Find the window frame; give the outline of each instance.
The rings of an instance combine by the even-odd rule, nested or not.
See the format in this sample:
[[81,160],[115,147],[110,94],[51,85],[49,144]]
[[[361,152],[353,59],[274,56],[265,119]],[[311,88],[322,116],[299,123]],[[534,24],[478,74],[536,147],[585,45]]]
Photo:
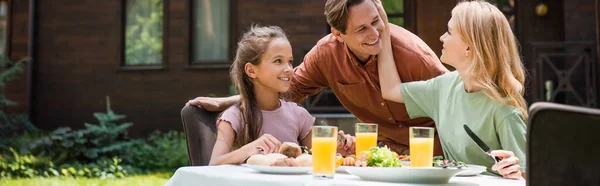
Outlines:
[[11,51],[11,45],[12,37],[11,39],[12,31],[12,0],[6,0],[7,4],[6,21],[6,45],[4,50],[4,55],[10,59]]
[[186,69],[229,69],[232,63],[235,53],[235,48],[237,41],[235,36],[236,28],[235,19],[234,19],[237,15],[236,6],[237,8],[237,0],[229,0],[229,19],[227,20],[229,23],[229,34],[228,60],[222,61],[217,60],[205,61],[200,60],[196,61],[193,60],[194,50],[194,45],[196,34],[194,25],[196,21],[196,14],[199,12],[194,10],[195,0],[190,0],[188,5],[189,9],[189,22],[188,27],[189,31],[188,56],[188,60],[187,64]]
[[126,53],[126,48],[125,44],[126,40],[126,31],[127,21],[126,23],[127,15],[127,4],[128,0],[121,0],[121,13],[120,11],[121,18],[121,37],[120,41],[119,54],[119,60],[118,69],[124,71],[135,71],[158,70],[163,70],[167,68],[168,50],[168,38],[169,8],[170,0],[160,0],[164,2],[163,3],[163,17],[162,52],[162,60],[160,64],[142,65],[127,65],[125,57]]
[[399,13],[387,14],[388,19],[395,18],[403,18],[404,20],[404,25],[400,27],[402,27],[410,31],[415,33],[416,31],[416,25],[415,21],[416,21],[415,17],[417,17],[414,15],[416,8],[416,1],[414,0],[404,0],[404,5],[403,13]]

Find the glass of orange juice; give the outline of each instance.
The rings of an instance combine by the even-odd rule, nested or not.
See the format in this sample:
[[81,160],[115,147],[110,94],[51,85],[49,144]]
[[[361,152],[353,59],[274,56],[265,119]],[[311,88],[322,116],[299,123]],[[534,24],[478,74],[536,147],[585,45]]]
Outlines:
[[432,167],[433,155],[434,133],[434,129],[430,127],[409,127],[409,135],[410,157],[410,161],[411,167]]
[[356,143],[356,158],[363,151],[367,151],[371,148],[373,147],[377,147],[377,142],[378,126],[377,124],[369,123],[358,123],[354,126],[356,127],[355,131]]
[[313,126],[312,131],[312,160],[313,176],[318,179],[333,179],[335,171],[335,162],[336,158],[337,142],[338,128],[334,126]]

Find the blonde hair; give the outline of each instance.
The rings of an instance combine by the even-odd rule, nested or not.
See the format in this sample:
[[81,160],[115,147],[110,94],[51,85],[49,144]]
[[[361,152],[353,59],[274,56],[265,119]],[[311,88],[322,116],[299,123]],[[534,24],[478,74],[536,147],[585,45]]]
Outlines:
[[516,107],[524,116],[524,120],[528,118],[527,109],[527,104],[523,97],[524,93],[525,71],[519,54],[518,43],[504,14],[495,6],[487,2],[479,0],[473,1],[463,1],[458,3],[456,7],[452,10],[452,16],[455,20],[458,33],[471,49],[473,55],[470,56],[470,65],[467,70],[472,74],[470,81],[474,82],[474,86],[482,89],[483,93],[493,100],[503,104]]

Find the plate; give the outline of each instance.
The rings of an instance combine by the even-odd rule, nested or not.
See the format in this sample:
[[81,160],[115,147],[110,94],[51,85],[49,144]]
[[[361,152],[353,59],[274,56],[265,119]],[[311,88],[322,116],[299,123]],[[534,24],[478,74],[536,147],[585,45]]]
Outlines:
[[255,170],[261,173],[274,174],[306,174],[311,172],[312,171],[312,167],[310,166],[306,167],[291,167],[273,166],[253,165],[247,164],[243,164],[241,165]]
[[465,170],[461,172],[456,175],[457,176],[475,176],[480,174],[485,171],[486,171],[487,168],[485,166],[477,165],[468,164],[467,167],[463,167],[462,169]]
[[352,166],[340,166],[336,168],[336,172],[339,173],[347,173],[346,168],[349,167],[354,167]]
[[375,167],[347,167],[346,170],[348,173],[359,177],[360,179],[370,181],[392,182],[413,183],[436,184],[443,184],[448,183],[449,179],[464,170],[463,169],[451,168],[446,168],[428,167],[424,168],[400,167],[389,168]]

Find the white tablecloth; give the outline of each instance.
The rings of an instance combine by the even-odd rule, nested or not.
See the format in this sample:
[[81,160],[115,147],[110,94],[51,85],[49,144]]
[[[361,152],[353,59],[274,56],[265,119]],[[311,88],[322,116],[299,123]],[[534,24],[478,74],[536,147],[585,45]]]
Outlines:
[[[218,186],[259,186],[272,185],[295,186],[348,186],[358,185],[373,186],[410,185],[424,185],[422,184],[393,183],[364,181],[359,179],[359,177],[348,174],[340,173],[335,174],[334,179],[328,180],[314,180],[311,174],[297,175],[287,175],[265,174],[260,173],[252,169],[246,167],[234,165],[224,165],[222,166],[205,166],[183,167],[179,168],[167,183],[167,186],[200,185],[204,185],[209,186],[213,185]],[[525,186],[525,180],[511,180],[485,175],[479,175],[470,177],[453,177],[447,185],[467,185],[465,186],[476,185],[505,186]]]

